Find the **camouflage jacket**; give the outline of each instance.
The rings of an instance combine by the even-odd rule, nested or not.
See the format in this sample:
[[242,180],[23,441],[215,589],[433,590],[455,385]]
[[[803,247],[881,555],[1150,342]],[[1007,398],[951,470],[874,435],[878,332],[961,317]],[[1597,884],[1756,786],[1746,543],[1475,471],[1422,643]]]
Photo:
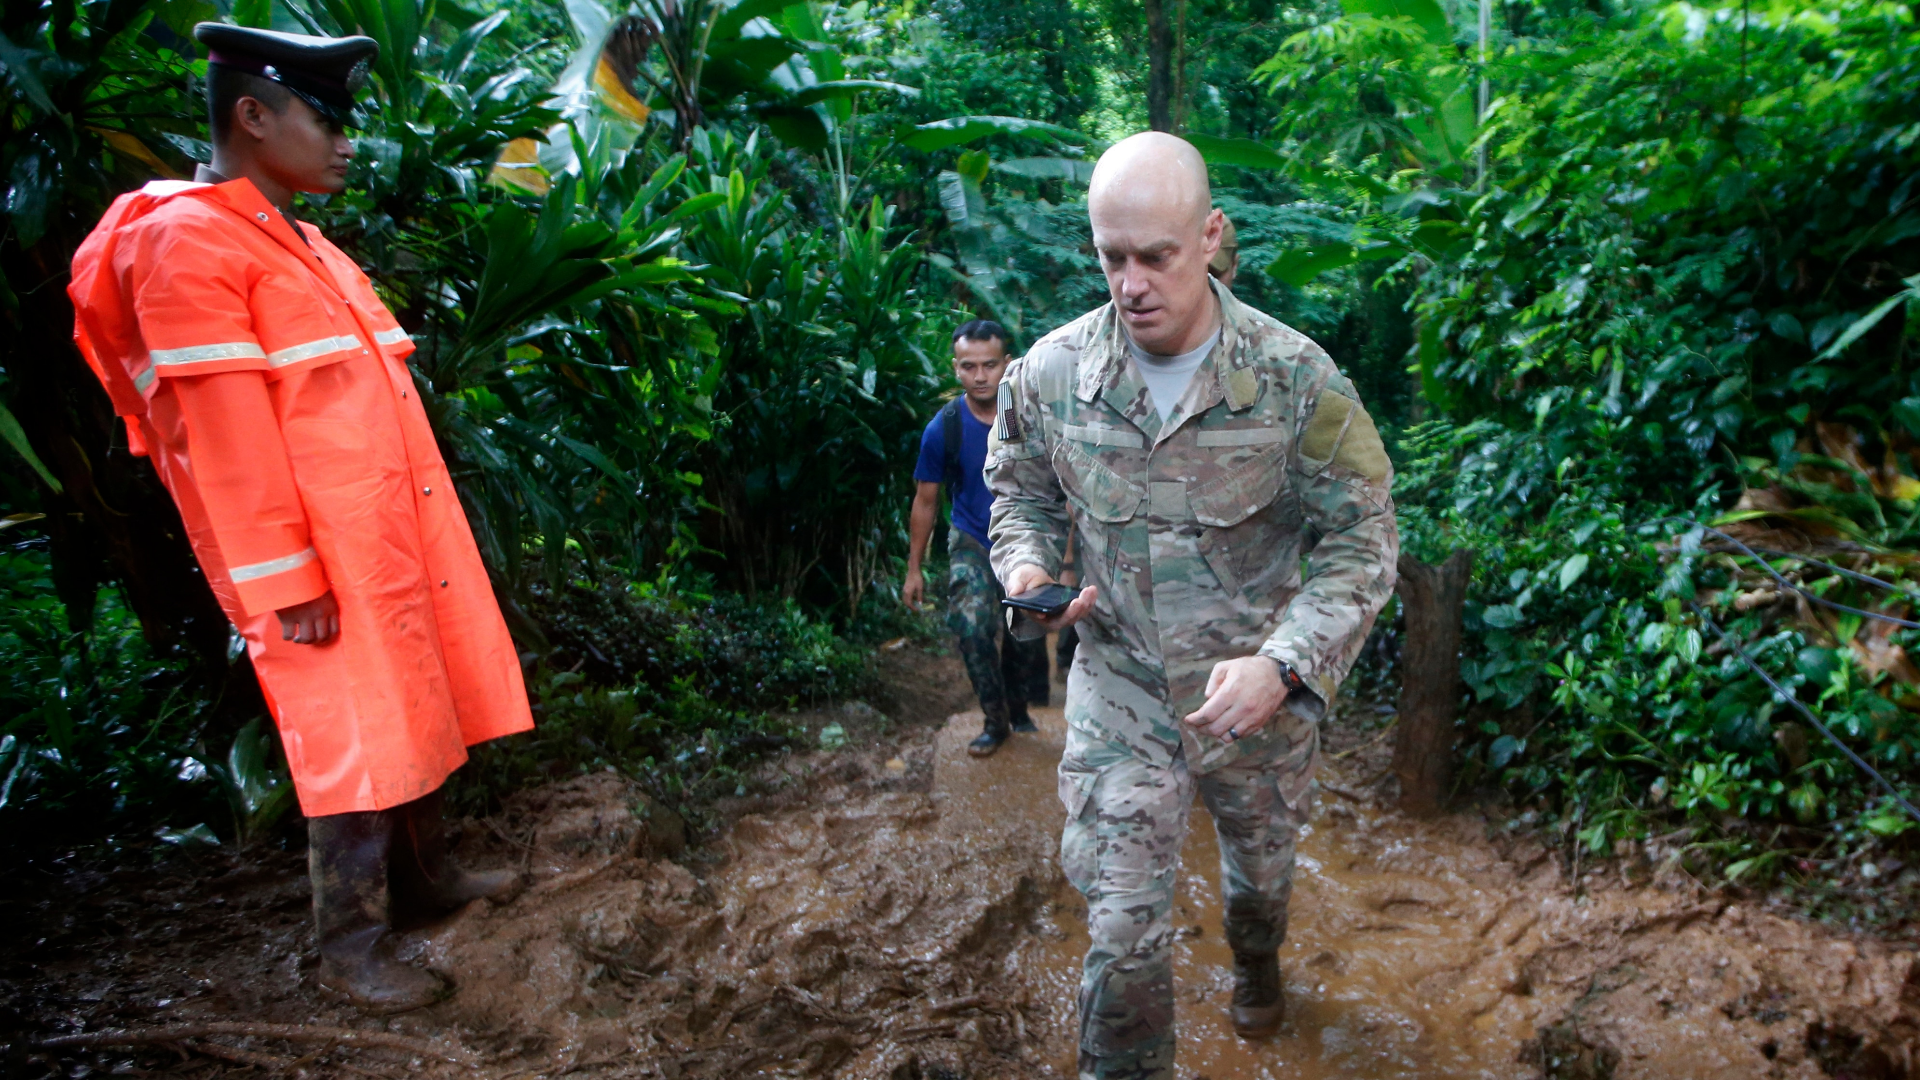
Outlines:
[[[1081,582],[1101,590],[1093,612],[1080,625],[1082,659],[1068,686],[1068,718],[1153,760],[1169,761],[1183,748],[1190,767],[1202,773],[1251,755],[1301,756],[1301,791],[1317,740],[1317,725],[1395,584],[1399,542],[1390,494],[1392,470],[1378,434],[1351,384],[1311,339],[1240,302],[1216,283],[1223,334],[1167,423],[1162,423],[1110,303],[1046,336],[1008,370],[987,457],[986,478],[995,497],[990,528],[994,571],[1004,581],[1015,566],[1031,563],[1058,574],[1068,528],[1077,529]],[[1290,664],[1312,691],[1291,695],[1288,709],[1254,736],[1229,743],[1198,732],[1180,718],[1201,706],[1214,663],[1258,653]]]

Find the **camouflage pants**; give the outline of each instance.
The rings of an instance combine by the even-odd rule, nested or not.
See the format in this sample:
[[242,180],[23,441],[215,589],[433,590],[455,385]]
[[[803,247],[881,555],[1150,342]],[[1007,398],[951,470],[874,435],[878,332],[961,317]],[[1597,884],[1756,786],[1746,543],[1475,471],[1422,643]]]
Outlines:
[[1072,725],[1058,773],[1060,794],[1068,816],[1062,839],[1061,864],[1070,881],[1088,899],[1090,944],[1079,994],[1081,1080],[1171,1080],[1174,1075],[1173,909],[1182,849],[1196,792],[1213,817],[1219,839],[1226,938],[1236,952],[1271,952],[1284,941],[1293,875],[1296,831],[1305,819],[1280,793],[1280,776],[1287,762],[1239,761],[1205,774],[1191,774],[1183,755],[1164,768]]
[[1000,605],[1004,595],[990,565],[987,549],[965,532],[953,528],[949,546],[951,570],[947,621],[990,729],[1027,722],[1027,706],[1048,704],[1048,658],[1044,639],[1021,642],[1005,631]]

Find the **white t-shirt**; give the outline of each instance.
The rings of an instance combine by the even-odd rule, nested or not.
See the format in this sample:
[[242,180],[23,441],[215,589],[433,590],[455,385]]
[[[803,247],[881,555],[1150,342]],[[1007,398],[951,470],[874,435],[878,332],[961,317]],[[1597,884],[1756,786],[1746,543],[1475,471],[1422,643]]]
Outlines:
[[1175,356],[1161,356],[1148,353],[1128,337],[1130,355],[1139,368],[1163,423],[1168,421],[1186,392],[1195,372],[1221,339],[1221,330],[1217,328],[1198,348]]

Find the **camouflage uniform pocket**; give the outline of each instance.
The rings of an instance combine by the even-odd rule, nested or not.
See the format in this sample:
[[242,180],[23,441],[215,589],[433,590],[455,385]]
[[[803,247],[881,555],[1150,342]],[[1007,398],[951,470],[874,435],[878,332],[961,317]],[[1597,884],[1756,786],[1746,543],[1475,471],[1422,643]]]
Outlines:
[[1256,455],[1246,461],[1203,482],[1188,485],[1188,499],[1195,519],[1204,525],[1221,528],[1238,525],[1271,504],[1282,490],[1282,448],[1276,447]]
[[1071,757],[1063,757],[1058,768],[1058,793],[1070,822],[1077,820],[1085,809],[1099,775],[1096,769]]
[[[1264,591],[1272,571],[1282,562],[1287,530],[1294,515],[1285,512],[1283,448],[1277,446],[1264,451],[1202,483],[1189,485],[1188,499],[1195,519],[1205,527],[1199,542],[1200,553],[1221,584],[1232,595]],[[1261,588],[1247,589],[1259,581]]]
[[1121,475],[1071,439],[1061,441],[1054,455],[1055,469],[1065,493],[1095,520],[1110,524],[1128,521],[1136,515],[1147,495],[1145,488]]

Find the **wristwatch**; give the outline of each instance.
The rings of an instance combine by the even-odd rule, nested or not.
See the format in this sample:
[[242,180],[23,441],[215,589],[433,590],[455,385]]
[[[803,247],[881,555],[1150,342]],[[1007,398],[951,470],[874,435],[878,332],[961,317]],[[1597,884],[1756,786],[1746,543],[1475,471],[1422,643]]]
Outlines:
[[1279,667],[1282,681],[1290,692],[1298,692],[1306,689],[1306,683],[1286,661],[1275,660]]

